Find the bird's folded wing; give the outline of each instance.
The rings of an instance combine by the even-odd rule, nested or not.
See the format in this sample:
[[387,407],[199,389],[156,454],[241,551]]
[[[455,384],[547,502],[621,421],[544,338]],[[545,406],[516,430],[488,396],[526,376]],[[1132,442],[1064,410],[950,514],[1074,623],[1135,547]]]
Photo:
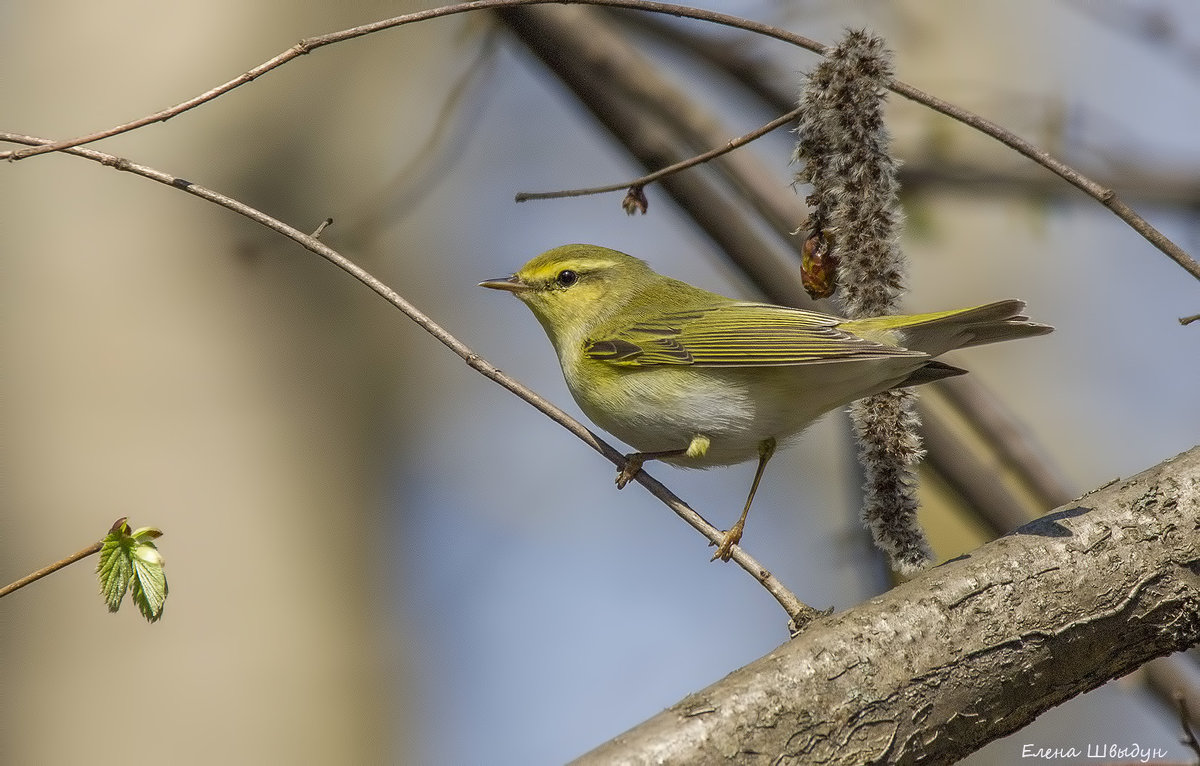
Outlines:
[[652,320],[601,333],[585,342],[585,353],[591,358],[618,365],[637,366],[668,365],[724,366],[778,366],[902,356],[927,357],[923,353],[866,340],[837,328],[842,318],[809,311],[758,303],[737,302],[690,310],[663,313]]

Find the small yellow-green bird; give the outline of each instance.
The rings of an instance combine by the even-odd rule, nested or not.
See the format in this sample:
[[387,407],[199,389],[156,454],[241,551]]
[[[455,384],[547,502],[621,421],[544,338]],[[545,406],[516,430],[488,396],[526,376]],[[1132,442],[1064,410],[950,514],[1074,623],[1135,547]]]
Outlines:
[[581,409],[594,423],[636,449],[617,476],[618,488],[630,482],[646,460],[659,460],[682,467],[701,468],[739,463],[757,457],[758,467],[740,519],[725,533],[714,557],[728,560],[733,546],[740,541],[749,509],[765,467],[779,441],[795,435],[822,414],[869,395],[965,373],[933,358],[953,349],[1049,333],[1053,328],[1026,320],[1020,300],[1007,300],[971,308],[925,314],[849,319],[806,310],[726,297],[656,273],[638,258],[596,245],[574,244],[554,248],[532,259],[510,277],[485,281],[479,286],[509,291],[527,305],[544,328],[557,353],[568,388]]

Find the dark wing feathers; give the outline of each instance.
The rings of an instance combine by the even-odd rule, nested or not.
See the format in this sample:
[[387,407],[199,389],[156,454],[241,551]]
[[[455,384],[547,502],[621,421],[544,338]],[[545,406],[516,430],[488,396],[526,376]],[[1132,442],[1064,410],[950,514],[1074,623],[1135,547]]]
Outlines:
[[870,341],[838,329],[841,318],[804,310],[757,303],[728,303],[700,309],[662,313],[653,320],[603,332],[585,341],[585,353],[591,358],[619,365],[640,366],[663,365],[729,366],[781,366],[820,362],[904,356],[928,356],[921,353]]

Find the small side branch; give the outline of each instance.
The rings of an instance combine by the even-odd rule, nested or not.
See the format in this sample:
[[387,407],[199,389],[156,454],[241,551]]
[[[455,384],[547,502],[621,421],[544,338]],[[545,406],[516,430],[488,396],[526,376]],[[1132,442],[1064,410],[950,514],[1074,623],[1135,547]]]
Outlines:
[[69,556],[31,573],[0,589],[0,599],[9,594],[80,560],[99,552],[102,547],[102,541],[97,541]]
[[521,192],[515,195],[515,201],[519,203],[531,200],[552,199],[585,196],[632,189],[640,189],[662,178],[709,161],[751,142],[775,130],[796,120],[802,108],[798,107],[749,133],[729,141],[725,145],[671,165],[628,182],[588,188],[547,192]]

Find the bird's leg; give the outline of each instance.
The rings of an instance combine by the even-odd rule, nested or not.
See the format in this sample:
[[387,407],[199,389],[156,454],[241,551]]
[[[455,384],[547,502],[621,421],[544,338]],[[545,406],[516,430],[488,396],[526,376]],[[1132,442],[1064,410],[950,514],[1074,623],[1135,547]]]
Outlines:
[[618,489],[623,489],[641,469],[644,462],[651,460],[685,456],[696,458],[701,457],[706,453],[710,443],[709,437],[697,434],[693,437],[688,447],[681,449],[650,452],[636,452],[625,456],[626,465],[617,473],[616,484]]
[[724,533],[716,551],[711,560],[719,558],[723,561],[729,561],[732,554],[732,546],[739,543],[743,533],[748,512],[764,472],[767,463],[774,454],[776,447],[776,441],[772,436],[759,443],[759,460],[755,475],[743,510],[738,520],[729,530]]

